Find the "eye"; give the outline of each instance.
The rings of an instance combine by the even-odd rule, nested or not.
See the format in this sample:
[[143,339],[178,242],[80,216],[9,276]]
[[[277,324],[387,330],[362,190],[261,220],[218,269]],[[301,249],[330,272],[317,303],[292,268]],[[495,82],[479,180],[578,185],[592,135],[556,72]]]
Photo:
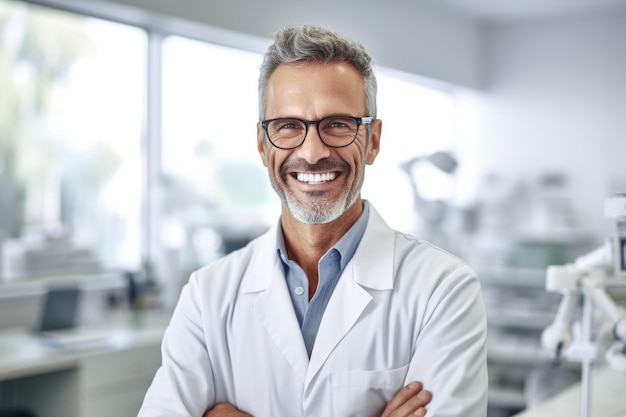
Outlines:
[[297,127],[295,123],[284,123],[280,125],[279,125],[278,129],[280,130],[289,129],[293,129]]
[[293,130],[298,130],[303,128],[302,122],[292,119],[279,119],[271,122],[270,127],[273,131],[277,132],[281,131],[282,132]]
[[340,120],[333,120],[326,126],[329,128],[343,128],[347,127],[346,123]]
[[352,119],[341,117],[333,117],[335,118],[330,118],[324,121],[321,126],[323,130],[329,133],[334,134],[348,134],[356,129],[356,123]]

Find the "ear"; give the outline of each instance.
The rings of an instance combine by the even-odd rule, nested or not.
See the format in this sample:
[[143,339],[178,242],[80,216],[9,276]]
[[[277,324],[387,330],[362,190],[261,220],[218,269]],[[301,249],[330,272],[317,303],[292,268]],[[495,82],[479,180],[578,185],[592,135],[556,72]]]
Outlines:
[[257,122],[257,148],[263,164],[266,167],[268,167],[268,156],[266,151],[265,138],[265,132],[262,127],[260,122]]
[[382,120],[376,119],[371,122],[370,129],[371,129],[370,138],[368,143],[368,147],[366,150],[366,159],[365,157],[366,164],[370,165],[373,164],[380,149],[380,142],[382,127]]

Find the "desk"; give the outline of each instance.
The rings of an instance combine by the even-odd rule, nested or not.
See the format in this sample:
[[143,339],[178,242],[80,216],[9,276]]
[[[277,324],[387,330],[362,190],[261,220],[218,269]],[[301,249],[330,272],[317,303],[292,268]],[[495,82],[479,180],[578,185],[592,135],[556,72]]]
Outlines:
[[131,417],[136,415],[146,390],[161,361],[160,344],[166,324],[166,318],[157,317],[146,321],[136,322],[130,319],[113,325],[85,330],[92,335],[99,334],[106,337],[94,338],[89,342],[71,345],[65,349],[54,347],[32,332],[19,329],[0,331],[0,406],[19,406],[31,408],[39,417],[102,417],[106,416]]
[[[594,369],[591,384],[592,388],[591,405],[591,417],[626,417],[626,373],[620,372],[604,365]],[[554,397],[533,408],[515,415],[514,417],[580,417],[580,385],[578,384],[565,390]]]

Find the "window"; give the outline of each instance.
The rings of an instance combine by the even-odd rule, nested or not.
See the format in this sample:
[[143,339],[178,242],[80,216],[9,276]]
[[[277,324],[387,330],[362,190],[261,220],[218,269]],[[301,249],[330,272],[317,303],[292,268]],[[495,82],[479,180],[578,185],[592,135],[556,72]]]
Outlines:
[[165,252],[182,262],[182,267],[188,270],[196,268],[218,256],[237,248],[266,230],[277,218],[279,206],[257,151],[256,140],[256,123],[258,119],[257,90],[258,69],[262,58],[260,54],[219,46],[171,35],[163,42],[163,82],[162,141],[159,221],[162,245]]
[[455,146],[455,109],[453,95],[445,90],[424,86],[407,74],[383,68],[377,71],[378,91],[378,116],[383,122],[381,149],[374,164],[366,168],[366,178],[363,190],[363,197],[371,200],[376,207],[391,226],[405,232],[416,232],[418,214],[415,210],[411,180],[415,184],[421,197],[427,200],[446,199],[452,197],[454,190],[454,182],[451,176],[427,162],[426,158],[431,154],[438,151],[452,151]]
[[5,262],[1,270],[6,277],[90,270],[115,265],[136,268],[140,261],[140,244],[142,189],[142,162],[141,145],[144,97],[146,34],[138,28],[19,2],[0,0],[0,159],[0,239],[4,238]]

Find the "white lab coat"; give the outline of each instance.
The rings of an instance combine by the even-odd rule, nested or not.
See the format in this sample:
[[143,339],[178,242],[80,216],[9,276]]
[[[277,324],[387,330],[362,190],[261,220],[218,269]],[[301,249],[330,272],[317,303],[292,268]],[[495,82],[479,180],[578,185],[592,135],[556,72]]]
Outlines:
[[217,402],[228,402],[255,417],[379,417],[388,401],[408,382],[419,379],[434,395],[427,409],[429,417],[485,417],[487,408],[486,323],[479,283],[473,271],[462,261],[431,245],[390,229],[371,205],[370,216],[362,241],[342,274],[327,307],[309,360],[276,251],[276,228],[272,229],[245,247],[195,272],[185,286],[164,337],[162,346],[163,364],[157,372],[139,413],[140,417],[200,416]]

